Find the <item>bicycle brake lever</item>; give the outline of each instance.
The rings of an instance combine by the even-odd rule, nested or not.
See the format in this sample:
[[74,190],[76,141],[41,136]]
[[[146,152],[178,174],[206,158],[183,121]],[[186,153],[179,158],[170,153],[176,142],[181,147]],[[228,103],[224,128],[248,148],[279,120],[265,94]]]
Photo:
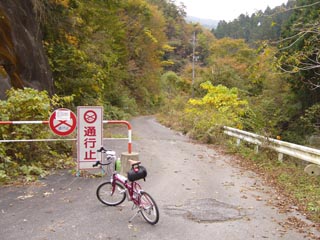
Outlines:
[[103,146],[98,150],[96,151],[99,152],[105,151],[104,147]]

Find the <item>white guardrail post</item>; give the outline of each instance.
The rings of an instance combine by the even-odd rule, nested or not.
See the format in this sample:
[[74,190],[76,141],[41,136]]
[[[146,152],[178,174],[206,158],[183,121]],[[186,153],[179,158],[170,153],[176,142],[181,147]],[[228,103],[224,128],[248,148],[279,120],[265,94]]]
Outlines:
[[224,133],[229,136],[237,138],[237,145],[239,145],[241,139],[242,140],[256,145],[255,149],[256,153],[258,150],[258,146],[260,146],[272,149],[278,152],[278,160],[282,161],[284,153],[285,154],[314,164],[306,166],[305,170],[308,174],[313,175],[320,176],[320,150],[295,144],[274,139],[265,137],[252,133],[237,129],[224,126]]

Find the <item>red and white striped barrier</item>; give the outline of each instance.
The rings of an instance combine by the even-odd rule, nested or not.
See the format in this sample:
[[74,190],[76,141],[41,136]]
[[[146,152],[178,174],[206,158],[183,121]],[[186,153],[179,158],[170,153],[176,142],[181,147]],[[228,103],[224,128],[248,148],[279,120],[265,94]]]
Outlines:
[[9,124],[47,124],[50,122],[48,121],[0,121],[0,125]]
[[[128,141],[128,153],[132,153],[132,129],[131,125],[128,121],[120,120],[104,120],[103,123],[110,124],[122,124],[127,126],[128,130],[128,138],[116,138],[119,139],[127,139]],[[76,140],[75,138],[69,139],[71,138],[67,139],[63,139],[30,139],[10,140],[0,140],[0,143],[7,142],[31,142],[58,141],[72,141]],[[32,124],[47,124],[50,122],[48,121],[0,121],[0,125],[13,125]]]
[[103,123],[110,124],[125,124],[127,126],[128,130],[128,153],[131,154],[132,152],[132,129],[131,125],[128,121],[118,120],[104,120]]

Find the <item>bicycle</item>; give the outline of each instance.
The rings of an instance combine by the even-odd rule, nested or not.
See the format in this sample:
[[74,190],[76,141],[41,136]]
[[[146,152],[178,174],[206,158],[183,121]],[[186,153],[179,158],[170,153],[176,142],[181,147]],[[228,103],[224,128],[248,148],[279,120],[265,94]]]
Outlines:
[[[129,160],[131,167],[130,171],[128,173],[128,178],[120,174],[115,170],[113,172],[110,180],[106,181],[99,185],[96,191],[96,195],[99,201],[104,204],[108,206],[116,206],[124,202],[126,198],[133,203],[132,210],[138,209],[136,213],[129,219],[129,223],[140,213],[147,222],[152,225],[156,224],[159,220],[159,210],[157,205],[153,198],[150,195],[150,194],[143,190],[137,180],[144,179],[144,181],[147,174],[146,169],[142,166],[140,161]],[[115,152],[113,151],[107,150],[102,147],[96,152],[100,152],[106,155],[107,162],[105,163],[98,161],[92,166],[95,167],[99,165],[104,166],[109,165],[115,161]]]

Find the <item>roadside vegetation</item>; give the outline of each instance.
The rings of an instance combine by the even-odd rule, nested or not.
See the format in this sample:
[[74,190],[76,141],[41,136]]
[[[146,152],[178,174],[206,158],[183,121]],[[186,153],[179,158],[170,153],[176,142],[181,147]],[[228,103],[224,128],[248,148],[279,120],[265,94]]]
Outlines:
[[[71,146],[62,142],[6,142],[0,144],[0,183],[13,183],[18,180],[23,183],[36,180],[40,177],[46,176],[51,170],[56,169],[74,166],[74,162],[70,155]],[[0,109],[1,121],[17,121],[21,120],[28,121],[41,121],[48,120],[51,112],[55,108],[67,105],[73,99],[68,97],[61,98],[56,95],[50,98],[46,91],[39,91],[29,88],[23,90],[19,89],[18,90],[12,89],[6,93],[8,97],[6,101],[0,101]],[[24,124],[20,125],[6,124],[1,126],[0,131],[1,139],[5,140],[34,139],[46,139],[55,138],[46,124],[32,124],[28,125]]]
[[[166,92],[167,97],[158,116],[159,121],[166,125],[202,142],[224,146],[225,151],[239,156],[239,165],[259,173],[267,182],[278,190],[281,208],[285,211],[290,211],[291,206],[296,206],[316,223],[320,224],[320,177],[307,175],[303,170],[306,165],[298,159],[286,158],[282,163],[277,160],[276,154],[264,149],[259,154],[255,154],[252,146],[244,144],[239,148],[235,147],[234,140],[227,139],[222,132],[222,126],[230,126],[265,136],[312,147],[319,148],[319,142],[311,140],[319,137],[319,90],[317,69],[319,65],[317,58],[319,52],[314,40],[320,38],[316,31],[306,32],[304,25],[318,26],[313,14],[316,10],[312,8],[317,1],[291,1],[288,5],[277,8],[271,12],[268,8],[265,13],[261,12],[260,15],[242,16],[230,23],[223,23],[212,33],[229,29],[244,29],[248,22],[262,23],[265,30],[250,28],[251,34],[243,38],[233,30],[225,31],[223,36],[209,42],[204,55],[201,46],[201,36],[197,48],[197,54],[203,61],[196,63],[194,79],[190,79],[192,75],[191,66],[187,67],[175,77],[176,87],[169,88],[180,89],[180,95],[171,90]],[[181,89],[181,78],[189,81],[189,88]],[[273,30],[281,31],[282,38],[274,34]]]
[[[235,127],[261,135],[295,143],[320,148],[319,142],[313,141],[319,137],[320,116],[319,53],[319,27],[318,14],[320,2],[311,0],[294,0],[276,8],[258,12],[251,16],[243,15],[229,23],[221,21],[216,29],[210,31],[195,23],[186,23],[184,5],[176,6],[173,0],[86,1],[82,0],[34,0],[33,4],[43,35],[43,42],[53,76],[56,95],[50,96],[44,91],[11,89],[7,94],[7,99],[0,102],[0,120],[47,120],[51,111],[58,107],[65,107],[75,111],[76,106],[100,105],[104,107],[105,119],[126,119],[139,114],[157,114],[160,122],[204,143],[221,144],[228,142],[221,131],[222,126]],[[270,153],[254,155],[244,146],[239,149],[227,148],[232,153],[241,153],[247,166],[259,172],[280,189],[282,193],[298,205],[316,222],[320,223],[319,177],[310,177],[304,173],[300,164],[290,160],[279,163]],[[0,184],[22,179],[31,181],[47,174],[50,169],[61,168],[72,165],[71,148],[68,144],[39,142],[41,143],[4,143],[0,145]],[[4,125],[0,127],[0,139],[23,139],[51,137],[47,127],[41,126],[36,127]],[[0,75],[7,75],[4,69],[0,67]]]

